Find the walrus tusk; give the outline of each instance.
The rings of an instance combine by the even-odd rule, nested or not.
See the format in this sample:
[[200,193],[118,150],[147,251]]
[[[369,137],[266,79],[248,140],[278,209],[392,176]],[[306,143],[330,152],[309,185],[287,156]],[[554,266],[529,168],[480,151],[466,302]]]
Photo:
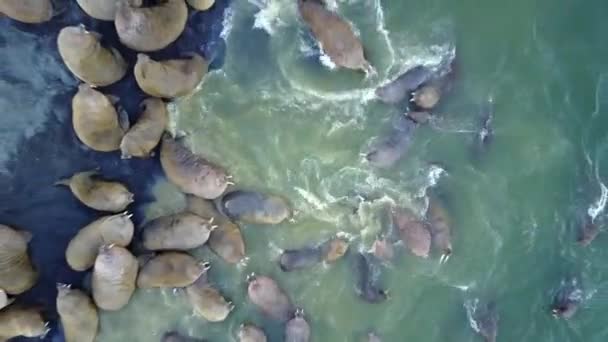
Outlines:
[[236,184],[233,182],[228,181],[227,183],[226,181],[227,186],[231,186]]
[[215,218],[216,217],[211,217],[209,221],[208,220],[208,224],[210,224],[210,225],[214,222]]
[[252,274],[247,275],[246,279],[248,283],[254,281],[256,277],[256,276],[255,272],[250,273]]

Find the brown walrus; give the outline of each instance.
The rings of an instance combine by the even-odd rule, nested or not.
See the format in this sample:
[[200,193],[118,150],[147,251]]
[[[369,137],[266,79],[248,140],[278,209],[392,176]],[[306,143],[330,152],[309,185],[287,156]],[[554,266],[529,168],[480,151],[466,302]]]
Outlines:
[[28,243],[31,239],[31,233],[16,230],[8,226],[0,224],[0,288],[10,295],[18,295],[28,290],[34,286],[38,278],[38,273],[34,268],[28,254]]
[[187,0],[187,3],[196,10],[203,11],[210,9],[214,4],[216,0]]
[[106,86],[115,83],[124,77],[127,71],[127,64],[121,55],[116,49],[102,46],[99,33],[88,31],[82,26],[70,26],[62,29],[59,34],[57,39],[58,49],[63,61],[71,72],[79,79],[86,83],[96,86]]
[[131,297],[135,290],[138,270],[138,261],[128,250],[122,247],[114,245],[103,245],[100,249],[94,265],[92,280],[92,288],[93,298],[97,306],[101,309],[111,311],[119,310],[128,304]]
[[11,304],[14,300],[14,299],[8,297],[8,294],[2,289],[0,289],[0,310],[1,310]]
[[185,29],[188,13],[187,5],[184,0],[167,0],[159,3],[157,6],[147,7],[139,7],[133,6],[124,1],[117,4],[116,15],[114,21],[118,36],[121,42],[128,47],[137,51],[154,51],[162,49],[166,47],[177,39]]
[[26,308],[13,305],[10,307],[0,311],[0,341],[5,341],[12,338],[21,336],[26,337],[40,337],[45,335],[48,331],[47,324],[44,320],[39,310],[34,308]]
[[366,59],[364,54],[364,50],[360,40],[355,34],[348,22],[347,22],[338,15],[327,9],[321,1],[317,0],[298,0],[298,5],[299,11],[303,19],[310,28],[313,34],[318,41],[322,49],[336,65],[349,69],[361,70],[367,73],[373,73],[373,68]]
[[98,332],[99,324],[99,319],[97,309],[90,297],[80,290],[72,289],[67,285],[59,284],[56,304],[64,334],[65,342],[94,342]]
[[249,324],[241,324],[238,331],[237,336],[240,342],[267,342],[267,338],[263,330],[253,325]]
[[[117,5],[119,1],[125,1],[123,0],[115,0],[117,1],[109,0],[77,0],[77,2],[83,11],[92,17],[96,19],[109,21],[113,21],[115,17]],[[142,0],[127,0],[131,5],[138,7],[142,5]]]
[[220,292],[208,283],[206,277],[203,276],[191,285],[186,288],[186,291],[189,301],[192,305],[196,314],[211,322],[223,322],[234,308],[234,304],[223,297]]
[[120,147],[123,159],[127,159],[133,157],[145,158],[153,156],[152,150],[158,145],[167,126],[169,115],[165,104],[162,100],[154,98],[148,98],[143,101],[140,106],[143,110],[134,126],[125,134],[121,142]]
[[180,142],[166,134],[163,136],[160,156],[161,164],[167,178],[183,192],[207,199],[214,199],[222,195],[230,183],[229,178],[225,169],[192,152]]
[[202,80],[208,69],[208,64],[199,54],[192,54],[190,58],[186,59],[174,59],[159,61],[152,60],[150,57],[144,54],[138,54],[136,63],[134,69],[134,74],[139,87],[150,96],[162,98],[174,98],[186,95],[192,92]]
[[114,215],[101,217],[81,229],[69,243],[65,253],[68,265],[75,271],[85,271],[94,265],[99,249],[102,245],[114,244],[121,247],[125,247],[130,244],[134,234],[134,228],[130,214],[124,213]]
[[251,275],[248,278],[248,299],[259,308],[265,315],[278,321],[285,322],[290,319],[295,311],[291,301],[287,295],[271,277]]
[[137,279],[137,284],[138,288],[149,288],[162,287],[175,288],[188,286],[195,282],[198,278],[210,268],[209,262],[200,262],[188,254],[177,252],[167,252],[158,255],[152,258],[141,267]]
[[160,217],[149,222],[143,227],[143,236],[142,238],[144,247],[149,250],[190,250],[201,246],[207,242],[210,234],[217,226],[211,225],[211,222],[191,213],[184,212],[176,214]]
[[111,152],[119,149],[121,141],[124,135],[128,130],[128,119],[123,111],[119,115],[109,98],[102,93],[93,89],[88,84],[81,84],[78,91],[72,101],[72,108],[73,114],[72,119],[74,130],[80,141],[93,150],[101,152]]
[[421,257],[426,258],[429,256],[432,238],[431,237],[431,233],[423,221],[419,220],[414,213],[407,209],[395,208],[392,211],[392,216],[394,224],[397,228],[403,242],[410,252],[415,255]]
[[122,183],[103,180],[98,177],[99,173],[96,169],[92,171],[88,171],[76,173],[72,177],[58,181],[54,184],[68,186],[76,198],[85,205],[93,209],[101,211],[114,212],[124,211],[134,200],[134,195]]
[[222,214],[232,219],[247,223],[258,224],[279,224],[292,216],[292,210],[288,200],[281,196],[254,191],[246,190],[237,190],[225,194],[218,202],[218,208]]
[[432,240],[434,247],[439,249],[442,253],[440,261],[442,262],[447,262],[452,253],[451,228],[450,216],[443,204],[437,196],[429,196],[429,206],[426,214],[432,236]]
[[21,22],[34,24],[37,23],[42,23],[50,20],[53,14],[53,10],[51,0],[2,0],[0,3],[0,14],[4,14],[10,18]]

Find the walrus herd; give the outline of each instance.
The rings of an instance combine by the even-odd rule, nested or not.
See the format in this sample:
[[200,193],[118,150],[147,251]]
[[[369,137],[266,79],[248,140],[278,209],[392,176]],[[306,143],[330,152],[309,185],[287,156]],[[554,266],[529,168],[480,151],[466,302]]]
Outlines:
[[[133,72],[138,87],[149,97],[141,102],[139,119],[132,125],[117,99],[98,88],[116,83],[128,74],[130,67],[115,47],[106,46],[101,35],[82,26],[70,26],[62,29],[57,38],[58,51],[67,69],[82,82],[72,100],[72,126],[79,141],[91,150],[103,153],[120,153],[123,159],[158,157],[166,178],[186,195],[187,205],[185,211],[158,217],[136,227],[127,208],[137,200],[124,184],[104,177],[99,170],[80,170],[55,184],[66,186],[80,203],[103,214],[83,227],[69,242],[65,254],[66,263],[75,271],[92,273],[90,290],[74,289],[69,285],[57,284],[56,306],[66,342],[94,342],[101,328],[98,311],[118,311],[126,306],[137,289],[180,288],[197,316],[209,322],[223,322],[237,306],[221,292],[210,278],[211,264],[189,253],[205,245],[226,263],[237,264],[246,257],[248,251],[239,224],[276,225],[290,220],[295,213],[288,199],[280,195],[237,188],[227,167],[187,147],[186,137],[176,137],[167,132],[168,116],[167,101],[188,95],[200,84],[208,70],[208,63],[199,53],[158,61],[147,54],[164,48],[175,42],[185,29],[189,11],[206,11],[214,5],[214,0],[160,0],[150,3],[139,0],[96,1],[77,0],[78,5],[92,18],[113,22],[121,43],[138,53]],[[381,303],[390,299],[389,291],[383,287],[377,275],[383,264],[394,259],[397,242],[414,257],[429,258],[436,250],[443,264],[453,253],[452,224],[445,199],[428,193],[428,208],[423,218],[407,207],[393,206],[387,210],[392,223],[388,232],[378,237],[369,251],[349,249],[349,240],[338,236],[310,245],[282,251],[277,263],[282,272],[303,271],[320,263],[330,265],[347,256],[351,260],[355,277],[354,292],[367,303]],[[390,132],[366,153],[366,159],[373,167],[391,168],[405,155],[418,126],[428,122],[453,86],[455,59],[453,55],[435,68],[424,65],[414,66],[391,82],[375,90],[378,101],[406,110],[392,121]],[[32,237],[26,231],[0,224],[0,342],[17,336],[32,337],[44,336],[48,330],[47,316],[38,308],[14,304],[15,297],[33,288],[38,279],[38,273],[28,254],[28,243]],[[338,67],[373,74],[375,70],[365,56],[364,46],[350,23],[326,7],[322,0],[295,0],[303,22],[324,51]],[[306,342],[311,340],[311,327],[301,306],[296,304],[276,280],[269,276],[250,274],[246,282],[247,299],[266,317],[283,325],[285,342]],[[0,0],[0,13],[20,22],[34,24],[51,20],[53,13],[52,0]],[[572,318],[581,302],[581,290],[574,280],[563,285],[553,299],[551,312],[555,317]],[[488,342],[497,340],[498,314],[495,302],[487,302],[475,315],[478,332]],[[268,338],[260,327],[244,322],[232,334],[241,342],[265,342]],[[478,144],[485,147],[491,142],[493,103],[491,99],[484,108]],[[159,340],[166,342],[203,341],[174,331],[166,331]],[[587,246],[599,232],[589,221],[578,242]],[[369,342],[382,340],[375,332],[366,332],[364,339]]]

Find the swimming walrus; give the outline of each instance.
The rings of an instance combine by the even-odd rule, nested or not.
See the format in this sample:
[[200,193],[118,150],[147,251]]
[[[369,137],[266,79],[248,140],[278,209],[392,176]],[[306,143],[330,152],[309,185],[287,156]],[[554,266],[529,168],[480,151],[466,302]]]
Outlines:
[[31,234],[27,232],[14,229],[8,226],[0,224],[0,289],[9,294],[16,295],[23,293],[33,287],[38,279],[38,274],[31,262],[28,252],[28,244],[31,239]]
[[58,284],[58,293],[56,303],[57,311],[59,315],[65,338],[65,342],[94,342],[98,333],[99,325],[99,319],[97,309],[90,297],[80,290],[72,289],[68,285]]
[[379,168],[389,168],[402,158],[409,148],[413,139],[413,135],[417,127],[417,123],[404,115],[398,115],[393,123],[393,126],[388,135],[372,146],[371,150],[365,155],[366,160],[372,165]]
[[337,66],[343,67],[348,69],[361,70],[368,74],[373,73],[374,70],[370,63],[366,60],[363,47],[360,40],[355,34],[349,23],[336,14],[325,7],[322,1],[316,0],[298,0],[298,7],[301,17],[311,30],[314,36],[318,41],[322,49]]
[[295,313],[293,318],[287,322],[285,329],[285,342],[310,342],[311,330],[310,326],[304,317],[304,313],[302,309],[298,308]]
[[483,337],[485,342],[496,342],[498,331],[499,314],[498,313],[495,302],[492,301],[487,303],[482,304],[477,307],[472,317],[475,323],[476,328],[476,332]]
[[121,183],[113,181],[108,181],[104,180],[99,177],[99,171],[95,170],[91,171],[79,172],[68,178],[56,182],[55,185],[64,185],[69,187],[71,191],[78,200],[86,206],[96,210],[110,212],[120,212],[125,210],[134,200],[134,194],[129,191],[128,188]]
[[115,48],[103,46],[100,41],[101,37],[99,33],[88,31],[82,26],[70,26],[62,29],[59,34],[57,40],[58,49],[63,61],[67,67],[77,78],[86,83],[95,86],[106,86],[115,83],[124,77],[127,71],[127,64],[122,56]]
[[309,246],[297,249],[289,249],[283,251],[279,259],[279,266],[284,272],[288,272],[299,269],[308,268],[313,266],[323,261],[330,263],[338,260],[345,254],[348,249],[348,241],[341,238],[332,238],[316,246]]
[[441,95],[441,88],[434,84],[429,84],[425,85],[414,92],[412,100],[418,108],[425,110],[429,110],[434,108],[439,102]]
[[287,295],[279,286],[276,281],[269,277],[265,276],[258,276],[253,274],[247,277],[248,285],[248,297],[251,302],[259,308],[262,313],[271,318],[281,322],[285,322],[291,318],[295,310],[295,309],[291,301]]
[[143,228],[143,245],[146,249],[154,251],[163,250],[190,250],[201,246],[207,242],[211,233],[217,226],[211,224],[212,221],[204,219],[192,213],[186,212],[159,217],[145,224]]
[[186,293],[188,297],[189,301],[192,305],[196,314],[210,322],[223,322],[235,307],[232,302],[226,300],[218,290],[210,285],[205,277],[201,277],[191,285],[186,288]]
[[253,325],[249,324],[241,324],[237,333],[238,342],[267,342],[267,338],[263,330]]
[[33,24],[47,22],[52,18],[53,10],[51,0],[0,0],[0,14],[3,14],[14,20],[20,21],[20,22]]
[[47,327],[48,325],[43,318],[39,310],[35,308],[27,308],[13,305],[0,311],[0,341],[6,341],[12,338],[22,336],[31,338],[44,336],[49,330]]
[[117,3],[116,14],[114,20],[116,31],[121,42],[126,46],[134,50],[143,52],[160,50],[166,47],[173,42],[181,35],[185,28],[188,16],[188,9],[184,0],[168,0],[157,3],[159,4],[155,6],[145,7],[140,7],[134,6],[125,1]]
[[576,314],[584,298],[583,291],[579,285],[576,278],[572,278],[563,281],[553,297],[553,301],[551,307],[551,313],[556,318],[570,319]]
[[125,247],[130,244],[134,234],[134,226],[131,220],[131,214],[123,213],[119,214],[100,217],[84,227],[71,239],[66,250],[65,254],[68,265],[75,271],[85,271],[94,265],[99,249],[102,245],[114,244],[121,247]]
[[452,253],[451,225],[450,216],[439,197],[431,195],[429,198],[429,204],[426,215],[430,230],[434,247],[439,249],[442,253],[440,261],[443,262],[447,262]]
[[600,231],[598,224],[594,222],[590,216],[586,215],[583,223],[579,228],[577,239],[577,243],[582,246],[585,247],[591,244],[592,241],[598,236]]
[[217,202],[219,211],[226,216],[232,219],[246,223],[257,224],[278,224],[289,218],[292,214],[291,208],[287,200],[281,196],[254,191],[242,190],[236,190],[226,194]]
[[386,236],[380,235],[382,236],[377,237],[373,243],[370,251],[375,257],[385,262],[391,261],[394,257],[395,253],[394,252],[393,244]]
[[116,13],[117,5],[120,1],[128,1],[132,6],[139,7],[142,5],[142,0],[118,0],[114,1],[100,0],[77,0],[78,4],[85,13],[92,17],[96,19],[108,21],[114,21]]
[[82,143],[94,150],[100,152],[111,152],[119,149],[121,141],[124,135],[128,130],[128,118],[124,111],[120,111],[120,116],[109,98],[102,93],[92,88],[86,84],[81,84],[78,91],[72,101],[72,117],[73,127],[77,136]]
[[389,104],[398,104],[409,98],[410,93],[432,78],[433,72],[431,69],[423,65],[417,65],[408,70],[389,83],[376,89],[375,93],[378,99],[383,102]]
[[165,332],[161,338],[160,342],[205,342],[205,340],[192,337],[183,335],[179,333],[176,331],[167,331],[169,332]]
[[388,291],[385,290],[378,285],[378,281],[376,275],[376,266],[371,259],[371,256],[360,252],[353,255],[354,273],[356,277],[355,286],[355,292],[360,298],[369,303],[380,303],[388,299]]
[[132,157],[145,158],[153,156],[152,152],[159,143],[167,126],[169,115],[165,104],[162,100],[154,98],[147,98],[139,105],[143,110],[134,126],[129,129],[122,139],[120,146],[122,158],[127,159]]
[[222,195],[230,183],[227,171],[223,168],[194,153],[178,141],[166,134],[164,134],[162,141],[160,156],[161,164],[167,178],[183,192],[207,199],[214,199]]
[[170,288],[179,288],[188,286],[195,282],[200,276],[210,268],[209,262],[200,262],[190,255],[185,253],[177,252],[166,252],[158,255],[149,260],[140,268],[137,280],[137,284],[138,288],[153,288],[157,287]]
[[187,210],[201,217],[209,220],[213,219],[218,228],[213,229],[207,242],[211,250],[225,261],[234,264],[245,258],[245,243],[241,232],[239,226],[221,215],[215,208],[214,204],[210,201],[191,195],[187,195]]
[[14,300],[13,298],[9,298],[7,293],[2,289],[0,289],[0,310],[10,305]]
[[95,263],[92,276],[92,288],[93,298],[97,306],[102,310],[115,311],[119,310],[127,305],[136,288],[136,281],[138,270],[138,261],[128,250],[122,247],[114,245],[103,245],[100,249],[97,257]]
[[203,11],[210,9],[214,4],[216,0],[187,0],[187,3],[196,10]]
[[144,54],[138,54],[136,63],[134,69],[135,78],[140,88],[147,94],[154,97],[163,98],[174,98],[187,95],[193,91],[202,80],[208,69],[208,64],[203,57],[197,54],[191,54],[190,58],[182,59],[172,59],[160,61],[153,60],[148,56]]
[[397,229],[401,238],[401,239],[409,251],[416,256],[427,258],[429,255],[432,241],[431,232],[423,221],[417,218],[413,212],[404,208],[394,208],[392,211],[392,215],[393,223]]

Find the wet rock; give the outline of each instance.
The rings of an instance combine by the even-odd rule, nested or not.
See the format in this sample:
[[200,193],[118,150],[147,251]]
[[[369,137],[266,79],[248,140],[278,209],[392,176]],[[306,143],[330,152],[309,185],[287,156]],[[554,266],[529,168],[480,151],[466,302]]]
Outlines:
[[89,171],[76,173],[71,177],[57,182],[56,185],[64,185],[69,187],[71,191],[78,200],[85,205],[95,210],[111,212],[120,212],[125,210],[134,200],[134,195],[122,183],[111,181],[107,181],[100,178],[99,171]]

